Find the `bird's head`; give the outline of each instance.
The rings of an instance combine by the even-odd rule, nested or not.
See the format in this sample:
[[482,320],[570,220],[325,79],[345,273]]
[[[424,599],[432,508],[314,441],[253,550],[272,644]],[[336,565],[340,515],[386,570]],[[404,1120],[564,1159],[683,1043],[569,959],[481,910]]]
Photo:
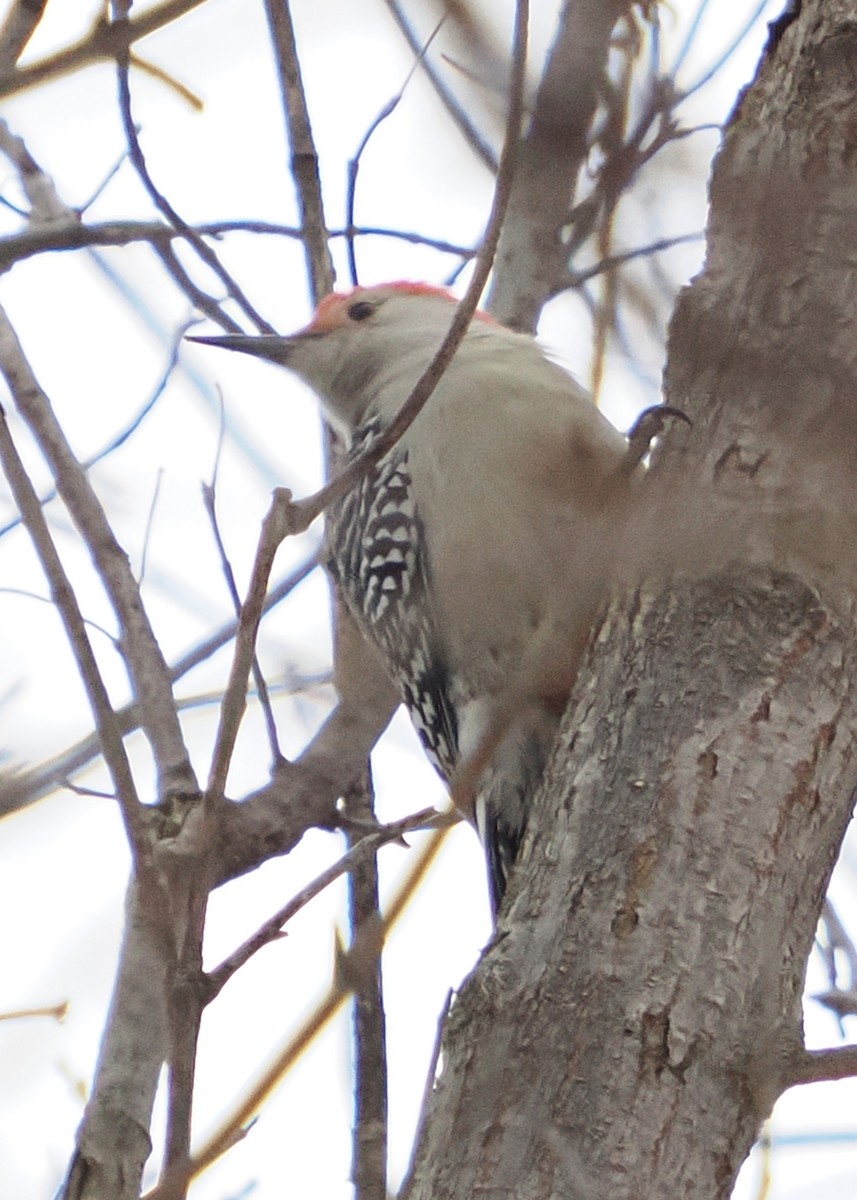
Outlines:
[[[437,349],[452,320],[456,299],[446,290],[421,283],[399,282],[332,293],[320,302],[308,326],[291,335],[193,337],[188,340],[244,352],[284,366],[299,376],[316,391],[334,424],[353,430],[376,408],[385,419],[391,419]],[[478,313],[479,320],[491,323],[491,318]]]

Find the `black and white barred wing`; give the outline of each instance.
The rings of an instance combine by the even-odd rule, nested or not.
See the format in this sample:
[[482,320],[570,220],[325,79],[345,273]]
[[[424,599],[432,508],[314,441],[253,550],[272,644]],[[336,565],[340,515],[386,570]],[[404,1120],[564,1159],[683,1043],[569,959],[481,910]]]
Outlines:
[[[445,781],[450,779],[457,759],[457,723],[449,695],[448,674],[432,612],[428,562],[423,531],[414,503],[406,451],[398,445],[340,501],[329,509],[327,527],[330,569],[351,612],[364,634],[379,648],[397,685],[425,750]],[[380,425],[372,420],[355,434],[351,457],[359,453],[377,433]]]

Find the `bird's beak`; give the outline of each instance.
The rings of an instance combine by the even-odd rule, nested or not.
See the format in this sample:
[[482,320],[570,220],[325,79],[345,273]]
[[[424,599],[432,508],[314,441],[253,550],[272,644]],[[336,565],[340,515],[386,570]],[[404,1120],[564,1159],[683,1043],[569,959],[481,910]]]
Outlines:
[[188,337],[184,340],[200,344],[214,346],[242,352],[282,365],[287,364],[292,349],[301,341],[301,337],[283,337],[275,335],[262,335],[256,336],[231,334],[208,337]]

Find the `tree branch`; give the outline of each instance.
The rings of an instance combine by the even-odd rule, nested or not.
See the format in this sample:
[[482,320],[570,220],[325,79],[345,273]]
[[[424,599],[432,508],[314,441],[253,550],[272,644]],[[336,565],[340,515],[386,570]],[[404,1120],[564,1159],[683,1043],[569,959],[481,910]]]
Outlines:
[[785,1080],[785,1086],[793,1086],[817,1082],[834,1081],[857,1076],[857,1046],[848,1045],[819,1050],[805,1051],[792,1066]]
[[[128,50],[118,50],[116,60],[120,110],[131,162],[145,190],[155,206],[178,231],[200,258],[225,286],[228,295],[240,308],[262,333],[274,333],[273,328],[251,304],[243,290],[229,272],[225,269],[212,249],[192,226],[188,225],[156,185],[149,171],[132,114]],[[225,329],[233,326],[229,317],[221,312],[218,319]],[[172,269],[174,274],[180,274],[180,265],[173,255]],[[167,257],[171,252],[171,247],[163,246],[160,253]]]
[[163,797],[177,793],[189,795],[198,790],[175,710],[169,678],[169,672],[144,609],[126,556],[117,542],[102,507],[82,467],[76,459],[44,393],[33,375],[5,311],[0,307],[0,357],[3,372],[18,409],[50,466],[59,492],[89,550],[117,616],[122,632],[124,656],[140,707],[141,722],[152,747],[159,771],[159,786]]
[[[4,413],[0,409],[0,462],[50,588],[51,598],[62,620],[95,721],[99,743],[114,786],[129,843],[137,867],[145,873],[152,873],[152,855],[136,787],[124,746],[120,729],[87,634],[85,623],[73,588],[57,552],[36,493],[12,439]],[[5,363],[4,347],[0,339],[0,359]]]
[[[97,735],[93,734],[31,771],[22,773],[0,786],[0,816],[4,816],[40,799],[49,792],[65,785],[68,776],[82,770],[98,756],[100,747]],[[173,683],[216,653],[235,636],[238,622],[234,620],[227,623],[176,662],[170,669],[170,678]],[[270,590],[263,605],[263,611],[268,612],[288,596],[317,566],[317,558],[313,556]],[[139,727],[137,704],[133,703],[116,710],[116,717],[120,732],[123,737]]]
[[288,140],[291,150],[291,171],[295,184],[311,294],[314,305],[332,289],[334,277],[333,265],[327,245],[327,233],[317,154],[305,95],[290,6],[287,0],[267,0],[265,4],[279,78]]
[[13,0],[0,29],[0,78],[13,70],[19,58],[41,20],[48,0]]
[[133,20],[111,23],[101,16],[97,18],[88,34],[78,42],[30,66],[0,74],[0,98],[16,94],[94,63],[114,60],[136,42],[177,19],[202,4],[205,0],[166,0]]
[[487,169],[493,174],[497,171],[497,159],[491,147],[482,136],[466,111],[447,86],[424,52],[421,42],[397,0],[384,0],[395,23],[430,82],[433,89],[466,143]]
[[[380,948],[373,956],[370,942],[355,983],[352,1018],[354,1053],[354,1108],[351,1175],[355,1186],[355,1200],[387,1200],[388,1084],[386,1029]],[[377,856],[373,854],[352,866],[348,876],[348,898],[352,949],[356,948],[368,930],[381,927]],[[375,820],[371,772],[369,768],[343,797],[345,819],[371,822]],[[349,834],[349,845],[355,846],[354,835]]]
[[620,15],[632,6],[630,0],[566,0],[559,21],[559,29],[538,89],[528,131],[521,145],[520,160],[510,201],[508,217],[497,252],[497,266],[487,308],[503,323],[520,330],[533,332],[539,312],[553,292],[560,264],[565,260],[560,234],[566,220],[578,175],[588,153],[590,129],[604,79],[611,33]]

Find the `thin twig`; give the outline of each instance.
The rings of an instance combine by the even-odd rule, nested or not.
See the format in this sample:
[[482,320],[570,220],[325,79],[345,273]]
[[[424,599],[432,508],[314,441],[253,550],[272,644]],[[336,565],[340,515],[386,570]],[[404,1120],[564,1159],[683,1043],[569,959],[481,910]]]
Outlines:
[[200,113],[204,111],[205,104],[201,97],[174,76],[155,64],[144,59],[136,52],[130,51],[129,55],[130,63],[135,69],[162,83],[195,112]]
[[[292,696],[310,693],[314,690],[325,688],[330,689],[333,685],[332,671],[326,671],[316,674],[297,678],[291,677],[268,683],[268,693]],[[177,707],[180,712],[210,706],[218,706],[222,703],[224,693],[222,689],[211,689],[211,690],[181,697],[177,702]],[[251,698],[259,699],[255,688],[248,691]],[[286,763],[286,759],[280,759],[280,767]]]
[[0,411],[0,459],[12,493],[48,582],[53,602],[62,620],[93,714],[103,755],[115,789],[132,854],[138,871],[150,877],[154,874],[152,849],[147,836],[140,803],[129,761],[125,751],[120,728],[88,637],[74,590],[57,552],[34,488],[12,439],[5,414]]
[[116,801],[116,796],[114,792],[107,792],[96,789],[79,786],[68,780],[63,780],[62,784],[64,788],[76,795],[83,797]]
[[291,12],[287,0],[266,0],[265,5],[278,73],[286,127],[291,154],[291,169],[297,193],[301,232],[313,304],[317,304],[321,297],[333,289],[334,271],[327,243],[328,238],[318,163],[318,156],[309,115]]
[[[216,507],[217,484],[220,460],[225,433],[224,409],[221,396],[221,416],[214,464],[210,483],[202,485],[203,502],[208,515],[226,584],[237,619],[241,617],[241,601],[232,567],[220,529]],[[259,701],[263,713],[272,759],[272,771],[285,761],[279,746],[277,729],[267,684],[257,655],[254,651],[252,671]]]
[[206,791],[207,800],[213,804],[224,795],[227,776],[245,707],[248,680],[255,654],[255,644],[263,611],[267,585],[276,552],[282,540],[282,515],[285,494],[290,499],[290,493],[278,488],[274,493],[270,509],[263,523],[252,570],[247,597],[242,606],[237,628],[235,650],[220,715]]
[[[4,796],[0,816],[16,811],[37,800],[58,786],[62,786],[69,775],[85,768],[100,752],[100,744],[95,733],[76,743],[18,781],[13,794]],[[231,620],[179,659],[170,669],[170,680],[174,683],[229,643],[235,635],[239,623],[235,620]],[[267,595],[263,608],[266,613],[280,603],[318,567],[318,557],[316,553],[273,587]],[[140,726],[137,704],[131,703],[115,711],[120,733],[125,736]]]
[[[72,216],[64,223],[28,227],[16,233],[0,237],[0,271],[40,253],[69,251],[99,246],[123,246],[137,242],[145,242],[154,246],[161,246],[183,236],[181,232],[162,222],[116,221],[86,225]],[[357,225],[350,231],[356,237],[374,237],[387,238],[419,245],[469,261],[476,255],[478,249],[412,231],[376,226]],[[228,233],[247,233],[300,239],[303,235],[300,228],[262,221],[247,220],[214,222],[195,226],[200,235],[217,239]],[[330,239],[342,239],[348,236],[350,230],[342,228],[329,231]],[[7,204],[23,218],[27,215]]]
[[857,1076],[857,1044],[824,1049],[805,1051],[790,1069],[784,1082],[784,1087],[817,1082],[839,1080]]
[[335,863],[310,882],[207,976],[209,995],[213,999],[238,970],[258,951],[282,937],[284,926],[313,899],[344,874],[354,868],[384,845],[401,842],[405,834],[418,830],[443,827],[457,823],[461,819],[456,812],[440,813],[436,809],[428,808],[415,813],[404,819],[376,828],[358,841]]
[[[442,1035],[454,995],[453,989],[449,989],[436,1022],[436,1033],[432,1054],[426,1074],[421,1102],[418,1109],[419,1121],[411,1141],[412,1146],[416,1147],[421,1144],[424,1129],[428,1116],[429,1102],[434,1090],[436,1077],[442,1049]],[[411,1167],[400,1185],[399,1194],[406,1195],[409,1186],[410,1172],[413,1168],[413,1159]]]
[[[178,361],[178,356],[185,335],[192,322],[186,322],[177,331],[170,346],[167,363],[161,376],[151,394],[125,426],[111,437],[109,441],[99,450],[81,463],[83,470],[87,471],[120,448],[140,427],[145,419],[153,410],[163,395]],[[0,528],[0,539],[20,524],[20,518],[14,518]],[[51,488],[40,497],[40,504],[44,506],[54,500],[58,494],[56,488]]]
[[[620,51],[619,60],[610,89],[606,90],[603,105],[604,112],[597,141],[608,164],[619,153],[628,119],[636,64],[642,49],[635,21],[630,14],[626,14],[617,25],[613,35],[613,46]],[[615,323],[619,297],[619,281],[615,269],[608,268],[599,275],[600,292],[593,323],[589,389],[597,405],[600,401],[610,331]],[[596,233],[600,261],[610,258],[615,228],[617,198],[611,198],[612,202],[604,205]]]
[[[0,587],[0,594],[18,596],[52,606],[56,604],[51,597],[47,597],[23,588],[7,587]],[[119,642],[115,635],[99,623],[89,618],[83,617],[84,624],[90,628],[100,633],[109,640],[115,650],[119,650]],[[16,525],[23,523],[20,517],[16,520]]]
[[[355,983],[352,1014],[353,1048],[354,1109],[351,1175],[356,1200],[387,1200],[388,1082],[385,1017],[380,948],[369,938]],[[377,856],[372,854],[351,868],[348,874],[348,902],[352,950],[357,947],[368,931],[382,925]],[[346,820],[373,821],[375,817],[371,767],[343,796],[343,812]],[[353,832],[348,831],[348,845],[355,845]]]
[[217,276],[225,286],[229,295],[262,333],[274,333],[273,328],[253,307],[240,286],[223,266],[212,249],[191,225],[187,224],[155,184],[148,168],[132,113],[129,72],[129,56],[127,50],[117,52],[116,59],[120,111],[131,163],[151,200],[168,221],[178,230],[201,259]]
[[[439,251],[440,253],[453,255],[468,262],[478,254],[478,247],[469,247],[414,232],[375,226],[356,225],[350,230],[355,236],[362,237],[372,236],[404,241]],[[331,238],[347,237],[349,229],[331,231]]]
[[424,46],[419,49],[413,64],[399,90],[382,108],[370,123],[359,144],[355,155],[349,160],[347,170],[346,203],[346,246],[351,283],[355,286],[359,283],[356,261],[354,225],[357,181],[363,154],[376,131],[384,121],[392,115],[401,101],[410,82],[420,63],[424,61],[432,42],[441,28],[444,18],[441,18],[430,35]]
[[123,152],[105,174],[87,200],[78,206],[76,210],[81,217],[98,200],[127,161],[127,150]]
[[[230,1115],[194,1156],[183,1172],[184,1182],[199,1175],[240,1139],[242,1131],[281,1080],[338,1012],[351,994],[353,980],[358,973],[367,946],[359,943],[341,956],[334,979],[327,994],[297,1032],[269,1065]],[[381,927],[367,931],[374,951],[382,944],[405,910],[430,869],[449,832],[449,826],[436,829],[420,852],[388,909]],[[170,1200],[176,1193],[165,1188],[165,1181],[174,1189],[174,1181],[162,1180],[156,1188],[145,1194],[144,1200]],[[353,962],[355,970],[349,968]]]
[[557,293],[569,289],[578,289],[595,277],[633,260],[654,255],[681,244],[703,241],[706,233],[701,232],[662,238],[633,250],[614,254],[601,259],[591,267],[581,270],[569,272],[568,278],[557,286]]
[[158,471],[144,531],[143,537],[138,584],[142,587],[145,576],[148,552],[156,508],[159,497],[163,473],[162,467]]
[[760,0],[756,8],[736,35],[717,59],[697,80],[681,93],[681,99],[685,99],[705,86],[723,68],[752,30],[759,20],[770,0]]
[[0,1020],[14,1020],[35,1017],[50,1017],[60,1022],[64,1020],[67,1015],[69,1006],[68,1002],[64,1001],[54,1006],[15,1010],[0,1012]]
[[133,20],[110,22],[100,14],[94,22],[90,32],[79,41],[27,67],[13,71],[4,72],[0,78],[0,98],[16,94],[49,80],[58,78],[81,68],[100,62],[113,60],[121,53],[126,53],[131,45],[182,16],[202,4],[205,0],[167,0],[163,4],[155,6]]
[[[418,60],[437,95],[467,143],[483,164],[493,175],[497,169],[497,159],[492,149],[479,132],[466,111],[446,85],[424,53]],[[420,40],[401,8],[397,0],[385,0],[386,5],[414,56],[420,55]]]
[[198,789],[174,705],[168,669],[146,613],[127,558],[115,536],[84,469],[74,455],[48,399],[35,378],[5,311],[0,307],[0,355],[2,369],[18,409],[51,468],[57,489],[88,549],[117,616],[122,635],[123,655],[140,706],[141,722],[152,747],[159,773],[159,782],[162,794],[194,794]]
[[840,987],[844,984],[837,967],[836,956],[837,951],[844,956],[848,965],[848,986],[852,987],[857,985],[857,949],[831,901],[828,897],[824,903],[822,918],[826,929],[831,953],[828,959],[828,975],[831,988]]
[[5,74],[14,69],[18,60],[42,18],[48,0],[13,0],[0,29],[0,74]]
[[710,0],[699,0],[696,11],[691,19],[683,41],[678,51],[672,66],[672,70],[674,74],[678,72],[691,50],[706,12],[709,6]]
[[[166,270],[178,287],[198,310],[229,333],[241,332],[241,327],[222,307],[219,301],[197,284],[181,262],[171,242],[152,242],[153,248]],[[177,235],[184,236],[184,231],[178,228]]]

